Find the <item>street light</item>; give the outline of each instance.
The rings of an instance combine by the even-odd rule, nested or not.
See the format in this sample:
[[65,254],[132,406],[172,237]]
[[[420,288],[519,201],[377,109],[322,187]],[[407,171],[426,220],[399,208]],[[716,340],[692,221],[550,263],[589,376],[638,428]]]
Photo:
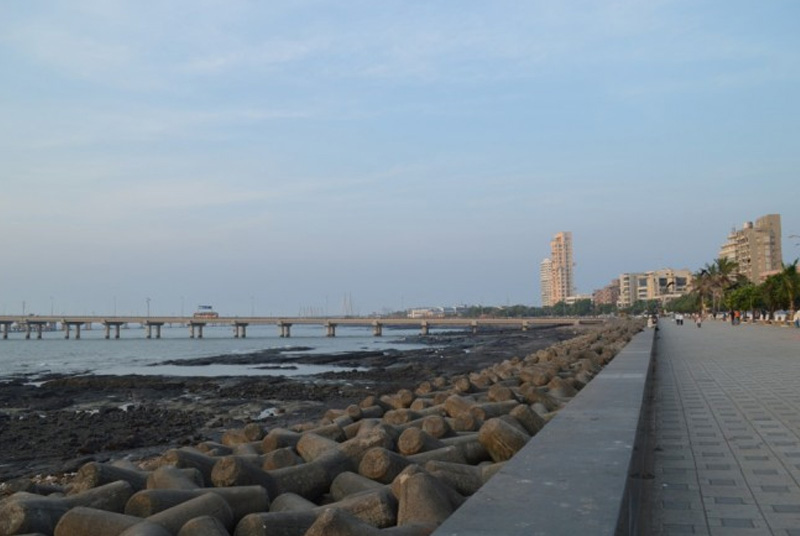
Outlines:
[[147,312],[147,316],[149,319],[150,315],[150,306],[151,298],[147,297],[146,300]]

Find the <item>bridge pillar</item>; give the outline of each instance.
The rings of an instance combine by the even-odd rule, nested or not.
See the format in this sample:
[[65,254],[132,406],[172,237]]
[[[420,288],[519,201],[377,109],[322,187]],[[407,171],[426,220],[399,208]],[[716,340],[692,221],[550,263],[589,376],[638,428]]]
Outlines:
[[31,336],[31,325],[28,323],[26,323],[25,328],[26,331],[25,338],[29,340]]
[[155,324],[156,330],[156,338],[159,339],[161,338],[161,332],[162,324]]
[[147,339],[151,339],[152,337],[152,325],[148,323],[147,325],[146,323],[146,337]]
[[[206,323],[201,323],[189,322],[190,334],[190,338],[203,338],[203,329]],[[194,329],[197,328],[197,330]]]
[[238,323],[234,323],[234,338],[246,338],[246,328],[248,325],[248,323],[242,323],[236,322]]
[[2,337],[5,341],[6,340],[8,339],[9,325],[8,323],[3,323],[2,326]]
[[63,328],[65,332],[65,339],[69,339],[70,337],[70,324],[69,324],[65,322],[63,325]]
[[113,325],[115,332],[114,338],[119,340],[120,336],[120,329],[121,323],[117,322],[104,322],[105,334],[105,339],[110,339],[110,330]]
[[43,329],[43,325],[41,324],[37,324],[37,339],[41,340],[43,335],[42,336]]
[[280,337],[284,338],[288,338],[291,337],[291,328],[292,324],[282,322],[278,324],[278,325],[280,329]]
[[378,322],[374,322],[373,325],[373,336],[377,337],[381,337],[382,335],[382,324]]
[[75,326],[76,330],[76,334],[75,336],[76,340],[80,339],[81,337],[81,325],[80,323],[76,323]]
[[326,336],[329,337],[335,337],[336,328],[336,324],[331,323],[327,323],[325,324],[326,330]]
[[421,328],[421,336],[425,336],[429,335],[429,326],[427,322],[423,321],[420,326]]

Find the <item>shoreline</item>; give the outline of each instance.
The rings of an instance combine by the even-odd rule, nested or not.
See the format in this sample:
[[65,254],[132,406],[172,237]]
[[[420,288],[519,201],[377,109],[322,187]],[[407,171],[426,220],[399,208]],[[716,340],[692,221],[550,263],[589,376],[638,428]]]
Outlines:
[[[475,371],[502,360],[525,355],[574,336],[582,330],[574,327],[549,327],[523,332],[516,330],[487,330],[474,334],[456,331],[417,338],[411,336],[409,342],[428,344],[426,348],[412,350],[364,351],[324,354],[309,353],[290,358],[297,364],[322,364],[344,366],[343,370],[300,377],[272,376],[144,376],[60,375],[51,377],[40,386],[26,385],[22,378],[0,384],[0,448],[4,454],[0,472],[0,484],[6,481],[5,492],[16,491],[19,485],[8,485],[8,481],[37,475],[71,473],[88,461],[103,461],[123,457],[139,460],[156,455],[167,448],[218,439],[225,429],[254,422],[268,428],[291,425],[317,417],[329,407],[344,407],[367,396],[393,392],[439,376],[450,376]],[[232,360],[248,359],[263,366],[280,366],[286,357],[267,353],[231,354],[194,359],[196,366]]]

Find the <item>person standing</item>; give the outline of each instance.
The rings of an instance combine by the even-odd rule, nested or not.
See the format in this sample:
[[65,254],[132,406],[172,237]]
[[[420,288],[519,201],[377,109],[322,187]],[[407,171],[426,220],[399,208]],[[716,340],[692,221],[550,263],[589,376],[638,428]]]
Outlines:
[[702,315],[699,313],[698,312],[695,316],[695,321],[697,328],[701,328],[702,324]]

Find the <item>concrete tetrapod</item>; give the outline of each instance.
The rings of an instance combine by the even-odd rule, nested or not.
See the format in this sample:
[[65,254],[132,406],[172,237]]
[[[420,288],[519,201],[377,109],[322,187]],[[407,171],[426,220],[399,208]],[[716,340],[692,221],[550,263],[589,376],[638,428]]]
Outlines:
[[187,521],[179,531],[177,536],[230,536],[230,533],[222,522],[218,518],[211,516],[200,516]]
[[436,525],[432,524],[426,525],[412,524],[384,529],[378,529],[341,510],[333,508],[326,508],[316,519],[303,536],[427,536],[435,530]]
[[205,515],[216,516],[226,527],[233,528],[233,515],[226,501],[214,493],[206,493],[143,519],[138,517],[83,507],[73,508],[62,517],[55,529],[54,536],[84,536],[88,534],[95,536],[130,536],[159,535],[163,533],[175,535],[188,520]]
[[53,498],[22,492],[13,495],[0,504],[0,535],[4,536],[18,534],[38,532],[51,535],[59,521],[70,509],[81,506],[89,507],[114,512],[122,512],[128,499],[133,493],[133,487],[126,481],[117,481],[65,497]]
[[230,507],[234,518],[234,522],[238,522],[241,518],[250,513],[268,510],[270,502],[266,491],[262,486],[246,486],[187,489],[163,489],[143,490],[134,494],[127,502],[124,513],[144,518],[155,514],[207,493],[215,493],[224,499]]
[[389,487],[383,485],[380,489],[370,490],[349,496],[342,500],[322,507],[317,507],[311,510],[258,513],[251,514],[242,519],[237,526],[235,532],[235,536],[302,536],[311,526],[322,511],[327,508],[335,508],[348,512],[369,525],[380,528],[394,526],[397,521],[397,501]]
[[392,484],[392,490],[399,503],[397,518],[397,524],[401,526],[409,524],[416,525],[439,525],[457,509],[463,502],[464,498],[440,481],[417,466],[413,466],[397,477]]
[[71,493],[79,493],[102,485],[121,480],[129,483],[135,491],[144,489],[147,485],[148,472],[121,467],[112,464],[96,462],[88,462],[80,467],[75,478],[72,483],[71,488]]

